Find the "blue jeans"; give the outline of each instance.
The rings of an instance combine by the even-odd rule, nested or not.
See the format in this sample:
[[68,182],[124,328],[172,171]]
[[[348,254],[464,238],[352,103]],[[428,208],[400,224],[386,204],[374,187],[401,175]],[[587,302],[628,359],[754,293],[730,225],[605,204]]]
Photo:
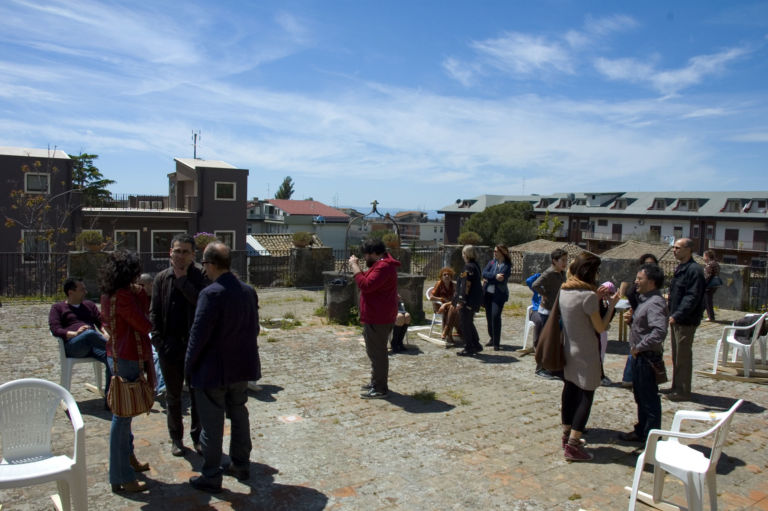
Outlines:
[[222,477],[223,469],[221,461],[225,416],[229,418],[231,423],[231,432],[229,454],[233,466],[247,469],[252,448],[249,423],[249,416],[246,404],[248,399],[247,390],[248,382],[238,382],[220,387],[208,388],[194,388],[202,430],[200,436],[200,440],[204,461],[200,472],[207,478],[220,482]]
[[661,402],[656,381],[655,372],[651,364],[651,360],[657,360],[663,358],[660,352],[642,352],[632,359],[632,378],[634,398],[637,404],[638,421],[634,428],[635,432],[642,440],[646,439],[651,429],[661,429]]
[[106,343],[106,339],[96,330],[90,329],[85,331],[73,338],[65,342],[64,347],[65,353],[68,358],[83,358],[92,357],[105,364],[106,381],[105,386],[105,396],[108,391],[112,374],[110,366],[107,364]]
[[[113,415],[110,432],[109,449],[109,476],[110,484],[123,484],[136,480],[136,475],[130,464],[130,455],[134,453],[133,436],[131,429],[132,418]],[[136,381],[139,376],[139,370],[138,361],[133,361],[118,359],[118,375],[129,381]],[[114,370],[112,357],[108,361],[110,369]]]
[[629,354],[626,362],[623,374],[622,381],[628,383],[632,383],[633,379],[632,372],[632,367],[633,363],[632,362],[633,358],[631,354]]
[[160,366],[159,357],[158,353],[154,346],[152,346],[153,360],[155,371],[157,384],[156,387],[156,393],[159,394],[165,391],[166,387],[162,371]]

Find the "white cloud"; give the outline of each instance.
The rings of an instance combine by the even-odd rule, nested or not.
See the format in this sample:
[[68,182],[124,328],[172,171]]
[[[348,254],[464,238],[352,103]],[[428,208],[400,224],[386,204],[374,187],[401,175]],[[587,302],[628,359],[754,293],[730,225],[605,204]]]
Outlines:
[[728,49],[714,54],[696,56],[689,59],[687,65],[683,68],[661,71],[656,69],[652,62],[642,62],[631,58],[617,59],[596,58],[594,64],[596,69],[609,79],[645,83],[661,93],[668,95],[675,94],[684,89],[701,83],[707,76],[719,74],[725,71],[727,64],[749,53],[746,47]]
[[749,133],[733,136],[729,140],[740,142],[768,143],[768,131],[764,132],[757,132]]
[[565,73],[573,73],[572,64],[567,50],[558,42],[546,40],[545,38],[514,32],[507,32],[503,37],[474,42],[470,46],[486,58],[491,65],[505,71],[511,72],[521,75],[528,75],[536,71],[551,69]]
[[442,66],[452,78],[460,82],[464,87],[469,87],[475,83],[474,79],[476,72],[471,66],[452,57],[448,57],[442,61]]

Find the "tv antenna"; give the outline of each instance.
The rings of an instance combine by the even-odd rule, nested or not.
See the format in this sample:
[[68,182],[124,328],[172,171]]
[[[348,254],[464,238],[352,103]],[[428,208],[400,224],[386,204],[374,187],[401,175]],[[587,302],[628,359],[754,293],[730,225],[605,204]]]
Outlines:
[[197,160],[197,144],[199,139],[201,139],[201,132],[200,130],[194,131],[193,129],[193,158]]

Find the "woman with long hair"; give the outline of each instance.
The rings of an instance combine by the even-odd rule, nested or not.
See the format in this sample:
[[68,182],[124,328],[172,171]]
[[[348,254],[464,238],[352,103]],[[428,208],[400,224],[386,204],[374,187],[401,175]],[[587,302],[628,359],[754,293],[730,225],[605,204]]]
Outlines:
[[487,322],[487,328],[490,339],[486,346],[493,346],[494,351],[500,350],[501,318],[504,305],[509,297],[509,293],[507,284],[511,271],[511,261],[508,248],[504,245],[495,245],[494,250],[494,257],[482,271],[484,298],[484,304]]
[[474,324],[474,315],[479,309],[482,304],[482,297],[481,270],[476,261],[476,251],[473,245],[465,245],[462,250],[462,255],[465,265],[457,281],[456,292],[453,302],[458,310],[459,320],[465,344],[464,349],[456,354],[460,356],[471,356],[483,350],[479,340],[478,333]]
[[720,266],[716,259],[716,255],[714,251],[710,249],[704,251],[703,256],[705,262],[704,273],[706,286],[704,298],[707,315],[706,321],[713,322],[715,321],[715,315],[713,303],[713,297],[719,286],[712,282],[716,276],[719,281]]
[[429,294],[429,298],[433,305],[433,311],[442,315],[442,338],[446,343],[446,347],[452,346],[454,342],[453,335],[453,328],[458,329],[458,315],[455,307],[451,302],[455,294],[456,287],[454,281],[455,271],[449,267],[445,267],[440,270],[439,279]]
[[[101,308],[105,326],[109,329],[110,339],[107,345],[107,360],[113,374],[130,382],[138,380],[140,376],[139,359],[143,361],[143,369],[150,384],[155,386],[155,378],[149,334],[152,325],[148,318],[149,298],[137,281],[141,273],[141,265],[136,253],[118,251],[111,254],[101,270]],[[147,490],[147,483],[137,481],[136,473],[149,470],[149,465],[138,461],[134,453],[133,435],[131,429],[132,417],[119,417],[113,414],[110,432],[109,451],[109,478],[113,492],[138,492]],[[117,368],[113,367],[117,358]]]
[[559,296],[559,305],[564,335],[564,346],[565,362],[561,412],[563,436],[562,443],[566,460],[573,461],[584,461],[593,459],[593,455],[583,447],[582,436],[591,410],[595,389],[600,385],[602,374],[600,356],[599,334],[607,329],[616,304],[619,299],[619,292],[609,297],[607,311],[601,317],[597,287],[598,271],[601,261],[596,255],[584,252],[577,257],[569,267],[570,275],[560,289]]

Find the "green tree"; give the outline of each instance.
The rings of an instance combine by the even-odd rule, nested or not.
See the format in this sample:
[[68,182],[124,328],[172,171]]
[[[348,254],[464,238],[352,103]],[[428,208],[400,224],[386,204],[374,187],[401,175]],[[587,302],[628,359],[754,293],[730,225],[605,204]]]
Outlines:
[[286,176],[284,180],[277,191],[275,195],[275,199],[290,199],[294,192],[294,184],[290,176]]
[[462,227],[462,232],[474,231],[481,237],[482,243],[487,245],[504,244],[512,246],[536,239],[536,225],[533,216],[533,207],[528,203],[517,202],[513,203],[509,202],[486,208],[483,212],[475,214],[468,219]]
[[538,238],[550,240],[555,240],[563,225],[563,223],[558,216],[550,216],[549,212],[547,211],[544,218],[537,228]]
[[106,188],[110,185],[115,184],[114,180],[106,179],[97,167],[93,163],[99,156],[94,154],[80,153],[79,155],[70,157],[73,161],[73,172],[72,181],[73,189],[77,189],[82,190],[82,204],[86,207],[100,205],[111,198],[111,194]]

